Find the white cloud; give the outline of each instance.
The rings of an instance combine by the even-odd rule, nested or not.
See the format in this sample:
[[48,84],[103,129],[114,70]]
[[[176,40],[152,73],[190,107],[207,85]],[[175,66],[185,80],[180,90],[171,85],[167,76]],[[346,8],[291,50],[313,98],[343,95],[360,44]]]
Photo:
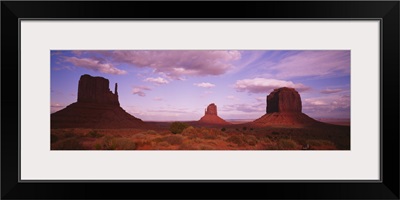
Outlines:
[[158,78],[147,78],[143,81],[150,82],[161,85],[161,84],[165,84],[169,83],[169,81],[161,77],[156,77]]
[[267,94],[271,92],[274,89],[283,87],[287,87],[294,88],[299,92],[305,91],[309,89],[309,88],[302,84],[299,83],[297,84],[292,83],[294,82],[281,80],[273,79],[259,78],[255,78],[253,79],[246,79],[238,80],[234,86],[235,89],[240,92],[244,92],[246,91],[250,93],[263,93]]
[[203,83],[196,83],[193,85],[200,87],[206,88],[210,88],[215,87],[215,85],[211,83],[205,82],[201,82]]

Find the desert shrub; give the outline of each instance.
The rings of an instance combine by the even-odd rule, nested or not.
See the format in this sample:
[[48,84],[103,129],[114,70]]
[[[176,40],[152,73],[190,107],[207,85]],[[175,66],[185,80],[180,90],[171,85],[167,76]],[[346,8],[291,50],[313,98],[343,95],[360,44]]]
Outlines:
[[276,131],[272,132],[273,135],[279,135],[279,132],[274,132]]
[[247,130],[247,127],[244,127],[242,128],[244,132],[245,131]]
[[222,129],[221,127],[221,131],[224,131],[222,132],[226,131],[226,129],[224,126]]
[[201,150],[215,150],[215,148],[214,147],[209,145],[203,144],[204,145],[200,145],[199,148]]
[[239,145],[243,145],[244,143],[245,142],[241,139],[243,138],[238,135],[234,135],[229,137],[228,138],[226,141],[229,142]]
[[116,138],[108,136],[105,136],[100,142],[95,144],[95,149],[100,150],[135,150],[137,146],[136,143],[126,138]]
[[251,128],[250,127],[250,131],[253,131],[255,129]]
[[173,122],[170,126],[169,130],[174,134],[177,134],[182,133],[183,130],[189,127],[188,126],[188,125],[184,123],[180,122]]
[[145,134],[141,133],[139,133],[132,135],[131,138],[140,139],[142,139],[146,137]]
[[182,132],[183,135],[192,135],[197,133],[196,129],[192,126],[188,126],[190,127],[184,129]]
[[170,145],[168,142],[164,141],[157,144],[160,146],[165,147],[166,147]]
[[152,130],[148,130],[147,132],[146,130],[146,134],[158,134],[156,131]]
[[167,136],[162,138],[163,140],[163,141],[167,142],[172,145],[178,145],[182,144],[183,140],[182,136],[174,135],[169,135],[171,136]]
[[249,135],[244,138],[246,143],[250,145],[250,146],[254,146],[256,145],[258,141],[256,137],[253,135]]
[[282,139],[278,141],[278,145],[279,149],[287,150],[291,150],[298,149],[298,145],[294,140],[288,139]]
[[307,140],[306,143],[312,146],[334,146],[334,143],[328,140]]
[[202,137],[205,139],[215,139],[217,138],[217,134],[214,132],[216,131],[210,130],[211,131],[207,130],[203,130],[202,133]]
[[79,140],[79,138],[68,138],[63,140],[62,140],[56,143],[52,144],[52,149],[57,150],[83,150],[84,148],[82,144]]
[[163,141],[163,138],[162,137],[158,137],[156,138],[155,138],[151,141],[158,143]]
[[95,130],[93,130],[89,131],[86,135],[86,136],[94,138],[99,138],[104,136],[104,135],[99,133]]

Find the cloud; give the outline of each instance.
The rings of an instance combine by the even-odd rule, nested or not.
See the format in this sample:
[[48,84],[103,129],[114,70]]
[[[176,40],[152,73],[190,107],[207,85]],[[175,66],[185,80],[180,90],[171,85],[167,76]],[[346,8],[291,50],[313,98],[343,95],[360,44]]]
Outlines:
[[169,83],[169,81],[161,77],[156,77],[158,78],[147,78],[143,81],[150,82],[161,85],[161,84],[165,84]]
[[302,84],[294,84],[293,82],[289,81],[261,78],[256,78],[252,79],[246,79],[238,80],[234,86],[235,89],[240,92],[244,92],[246,91],[250,93],[268,93],[272,91],[274,89],[282,87],[289,87],[294,88],[299,92],[305,91],[309,89],[309,88]]
[[311,116],[319,117],[342,118],[349,118],[350,116],[350,96],[348,95],[331,95],[329,96],[325,96],[314,98],[309,98],[302,100],[302,104],[303,112],[310,115]]
[[146,91],[147,89],[147,91],[151,90],[149,87],[145,86],[136,86],[138,87],[134,87],[132,91],[132,94],[141,96],[142,97],[146,96],[145,90]]
[[326,90],[322,90],[321,93],[324,94],[330,94],[337,93],[343,91],[343,89],[324,89]]
[[238,104],[224,105],[222,109],[220,110],[223,111],[227,112],[238,111],[248,113],[261,112],[265,112],[265,103],[258,103],[254,104],[255,103],[251,104]]
[[232,62],[240,59],[242,54],[238,51],[226,51],[218,50],[214,51],[204,50],[132,50],[121,50],[117,51],[96,51],[92,53],[99,53],[113,61],[114,63],[127,64],[136,67],[145,67],[152,68],[157,73],[162,73],[173,79],[178,79],[184,76],[196,76],[219,75],[223,74],[235,67]]
[[230,95],[225,98],[232,100],[236,99],[236,97],[232,95]]
[[265,102],[266,101],[266,97],[256,97],[256,100],[259,101],[264,101]]
[[315,51],[299,51],[299,53],[292,54],[288,56],[269,66],[271,70],[277,71],[276,76],[278,78],[304,77],[307,76],[335,76],[350,75],[350,50],[317,50]]
[[206,88],[210,88],[215,87],[215,85],[211,83],[203,82],[201,83],[196,83],[193,85],[200,87]]
[[80,67],[92,70],[97,71],[102,73],[119,75],[126,74],[127,72],[123,70],[121,70],[115,67],[111,64],[110,63],[106,63],[103,61],[99,59],[87,58],[69,57],[65,57],[64,60],[66,62],[72,63],[74,66],[79,67]]

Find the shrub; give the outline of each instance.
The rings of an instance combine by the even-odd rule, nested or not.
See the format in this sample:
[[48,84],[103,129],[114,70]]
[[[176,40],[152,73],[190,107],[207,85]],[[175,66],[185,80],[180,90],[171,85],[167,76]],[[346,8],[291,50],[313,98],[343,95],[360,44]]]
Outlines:
[[88,137],[97,138],[103,137],[103,134],[99,134],[96,130],[91,130],[91,131],[87,133],[87,135]]
[[188,126],[190,127],[184,129],[182,133],[184,135],[192,135],[197,133],[196,129],[192,126]]
[[244,127],[242,128],[244,132],[245,131],[247,130],[247,127]]
[[95,145],[95,149],[100,150],[135,150],[137,146],[134,142],[126,138],[115,138],[108,136],[107,136],[103,138],[100,143],[96,143]]
[[234,136],[230,136],[226,141],[229,142],[239,145],[243,145],[244,143],[242,139],[243,138],[237,135],[232,135]]
[[147,132],[146,130],[146,134],[158,134],[156,131],[152,130],[148,130]]
[[199,149],[200,147],[200,150],[214,150],[216,149],[212,146],[205,144],[201,145],[200,145]]
[[170,126],[169,130],[174,134],[182,133],[182,131],[188,127],[188,125],[184,123],[180,122],[173,122]]
[[291,150],[298,149],[298,145],[294,140],[288,139],[280,139],[278,143],[279,149],[287,150]]
[[220,130],[222,131],[226,131],[226,128],[224,127]]
[[250,146],[254,146],[256,145],[258,141],[256,137],[253,135],[248,135],[248,136],[244,138],[246,143],[250,145]]
[[326,140],[308,140],[306,143],[312,146],[334,146],[333,142]]
[[64,140],[63,140],[53,144],[52,147],[52,149],[57,150],[83,150],[84,148],[78,138],[69,138]]
[[183,140],[182,136],[175,135],[171,135],[169,136],[163,137],[163,141],[165,141],[172,145],[178,145],[182,144]]

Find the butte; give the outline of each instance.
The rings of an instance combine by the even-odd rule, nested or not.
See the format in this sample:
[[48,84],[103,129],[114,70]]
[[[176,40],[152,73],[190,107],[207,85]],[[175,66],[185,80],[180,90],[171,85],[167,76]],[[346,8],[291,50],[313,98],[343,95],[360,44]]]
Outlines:
[[117,87],[118,87],[117,82],[115,85],[115,90],[113,94],[109,88],[109,80],[102,77],[93,77],[86,74],[81,76],[79,81],[77,102],[71,104],[59,111],[51,114],[51,128],[108,128],[112,129],[121,128],[139,128],[144,126],[146,124],[141,120],[131,115],[121,108],[119,103]]
[[310,117],[302,112],[302,105],[301,98],[298,92],[294,88],[282,87],[283,88],[274,89],[267,97],[266,101],[267,105],[266,110],[266,114],[259,118],[255,120],[252,124],[256,126],[297,126],[301,127],[304,126],[308,126],[323,125],[324,123],[318,121]]
[[227,122],[221,118],[217,115],[217,106],[213,103],[212,103],[206,108],[204,116],[199,120],[199,123],[204,124],[222,125],[226,125],[231,123]]

